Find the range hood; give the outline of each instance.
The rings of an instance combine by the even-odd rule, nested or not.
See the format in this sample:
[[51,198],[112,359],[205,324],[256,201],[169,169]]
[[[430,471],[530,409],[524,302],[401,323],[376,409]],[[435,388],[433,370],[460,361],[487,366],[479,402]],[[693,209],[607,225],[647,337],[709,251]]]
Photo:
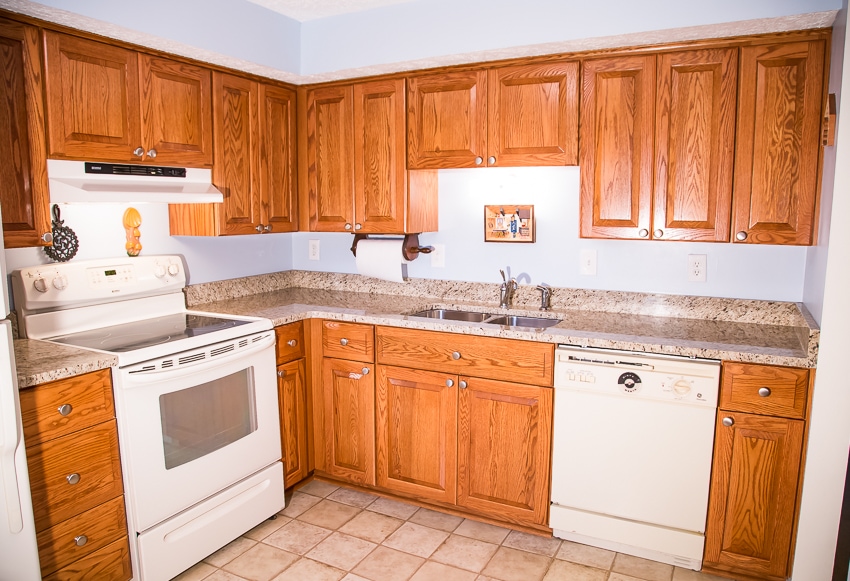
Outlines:
[[47,159],[47,168],[51,203],[211,203],[223,202],[223,195],[211,182],[211,169],[203,169],[74,161]]

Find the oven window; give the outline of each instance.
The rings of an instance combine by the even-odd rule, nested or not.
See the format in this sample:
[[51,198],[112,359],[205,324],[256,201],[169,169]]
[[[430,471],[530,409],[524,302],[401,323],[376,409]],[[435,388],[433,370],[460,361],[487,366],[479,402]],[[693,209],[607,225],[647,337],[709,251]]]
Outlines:
[[202,457],[241,439],[257,429],[253,368],[249,368],[215,380],[186,389],[162,395],[159,397],[162,428],[165,466],[169,470]]

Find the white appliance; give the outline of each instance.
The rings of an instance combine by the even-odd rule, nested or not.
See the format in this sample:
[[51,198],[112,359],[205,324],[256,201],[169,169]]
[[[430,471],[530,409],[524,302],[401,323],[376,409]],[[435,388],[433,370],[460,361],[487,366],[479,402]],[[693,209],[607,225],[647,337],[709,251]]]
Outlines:
[[166,203],[214,203],[223,201],[223,195],[211,182],[211,169],[205,169],[90,162],[48,159],[47,168],[51,203],[94,202],[129,203],[153,202]]
[[22,336],[111,353],[119,359],[112,375],[135,578],[152,581],[168,580],[283,508],[284,490],[275,366],[275,336],[270,320],[193,311],[184,307],[185,269],[180,256],[150,256],[73,262],[24,268],[13,273],[12,282]]
[[670,356],[559,346],[556,352],[552,487],[549,525],[557,537],[696,570],[701,569],[709,489],[720,366],[719,362]]
[[3,310],[0,332],[0,580],[36,581],[41,579],[27,463],[25,451],[11,329],[11,323],[5,319],[9,313],[5,259],[2,232],[0,227],[0,292],[2,296]]

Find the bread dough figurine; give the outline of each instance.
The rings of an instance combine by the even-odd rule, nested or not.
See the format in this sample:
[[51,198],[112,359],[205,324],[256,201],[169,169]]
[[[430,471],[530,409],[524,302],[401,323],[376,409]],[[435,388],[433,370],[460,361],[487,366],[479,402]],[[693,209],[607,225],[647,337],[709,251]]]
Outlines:
[[133,257],[137,256],[141,253],[142,246],[139,240],[141,234],[139,228],[142,222],[140,213],[134,207],[128,207],[123,216],[123,223],[126,233],[126,237],[127,241],[125,247],[128,256]]

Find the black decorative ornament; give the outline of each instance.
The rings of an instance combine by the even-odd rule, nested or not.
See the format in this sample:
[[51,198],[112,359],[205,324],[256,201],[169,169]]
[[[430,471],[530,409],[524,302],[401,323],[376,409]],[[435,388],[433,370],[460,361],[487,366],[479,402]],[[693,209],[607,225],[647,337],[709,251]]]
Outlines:
[[68,227],[63,225],[64,221],[60,219],[60,211],[58,205],[54,204],[52,210],[53,218],[52,223],[53,241],[52,246],[47,246],[43,247],[45,254],[54,261],[61,262],[66,262],[73,258],[76,254],[79,247],[79,243],[76,235],[73,230]]

